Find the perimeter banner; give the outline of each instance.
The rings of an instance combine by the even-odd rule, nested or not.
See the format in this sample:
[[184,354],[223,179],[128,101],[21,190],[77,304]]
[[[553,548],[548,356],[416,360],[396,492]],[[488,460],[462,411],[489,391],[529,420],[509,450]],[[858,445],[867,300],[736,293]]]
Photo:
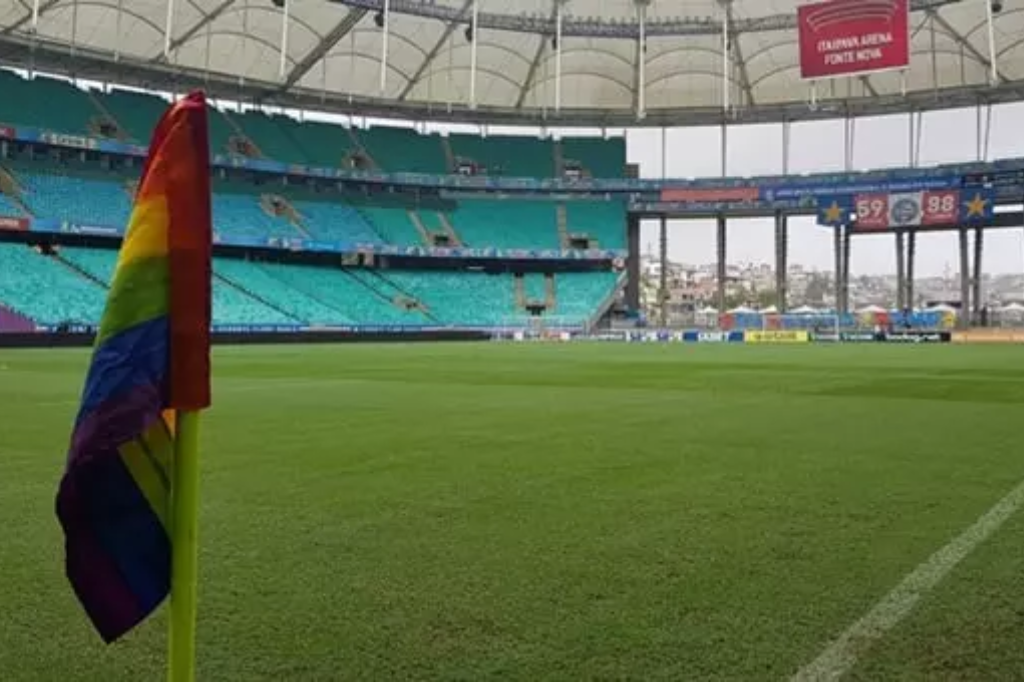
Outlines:
[[825,2],[804,5],[798,8],[798,25],[802,78],[807,79],[825,78],[907,67],[910,61],[909,0],[829,0]]
[[749,344],[768,343],[808,343],[810,340],[810,334],[806,331],[744,331],[744,341]]

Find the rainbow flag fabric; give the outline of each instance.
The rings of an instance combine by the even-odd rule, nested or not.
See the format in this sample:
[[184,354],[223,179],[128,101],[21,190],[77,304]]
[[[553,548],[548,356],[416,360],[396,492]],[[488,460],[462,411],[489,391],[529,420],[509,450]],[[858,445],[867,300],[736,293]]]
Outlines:
[[115,641],[154,611],[169,593],[172,549],[169,530],[171,473],[174,446],[176,410],[200,410],[210,404],[209,371],[210,288],[212,243],[209,156],[206,104],[202,93],[194,93],[174,104],[157,124],[113,277],[71,439],[66,468],[57,493],[56,512],[65,534],[66,575],[84,608],[104,641]]

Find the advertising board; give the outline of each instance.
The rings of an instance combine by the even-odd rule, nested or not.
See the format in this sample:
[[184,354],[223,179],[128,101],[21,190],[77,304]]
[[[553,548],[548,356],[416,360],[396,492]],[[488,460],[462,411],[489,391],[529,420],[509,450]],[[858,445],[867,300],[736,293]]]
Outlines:
[[829,0],[825,2],[804,5],[798,8],[798,26],[801,74],[804,79],[819,79],[893,69],[906,68],[910,60],[909,0]]
[[21,232],[29,230],[29,221],[23,218],[5,217],[0,217],[0,231],[12,231]]
[[752,344],[775,343],[779,344],[788,343],[808,343],[810,339],[810,335],[808,331],[793,330],[791,331],[748,331],[744,332],[744,342]]

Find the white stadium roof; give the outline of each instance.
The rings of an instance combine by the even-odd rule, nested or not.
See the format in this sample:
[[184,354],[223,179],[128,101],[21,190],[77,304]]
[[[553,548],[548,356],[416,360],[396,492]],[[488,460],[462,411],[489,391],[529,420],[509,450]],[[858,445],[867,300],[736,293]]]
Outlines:
[[[997,0],[1003,7],[993,16],[996,68],[992,71],[985,0],[911,0],[911,69],[819,82],[813,87],[799,77],[795,0],[646,0],[646,51],[640,49],[637,0],[477,0],[477,38],[475,51],[467,29],[474,15],[474,0],[389,0],[387,31],[380,27],[385,0],[289,0],[286,47],[282,61],[285,10],[274,0],[0,0],[0,64],[173,91],[203,85],[215,96],[380,116],[475,122],[602,126],[681,125],[831,117],[1024,100],[1024,0]],[[555,47],[557,5],[563,4],[561,50]],[[731,38],[725,55],[722,29],[727,22]],[[726,72],[729,110],[724,109]]]

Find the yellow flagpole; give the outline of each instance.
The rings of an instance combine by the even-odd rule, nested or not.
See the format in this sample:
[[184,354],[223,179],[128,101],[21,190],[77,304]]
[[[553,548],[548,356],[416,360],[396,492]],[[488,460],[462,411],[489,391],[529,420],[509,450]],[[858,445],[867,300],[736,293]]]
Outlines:
[[176,433],[172,474],[171,508],[172,522],[172,550],[168,674],[168,682],[195,682],[195,647],[196,635],[198,543],[197,545],[199,468],[198,464],[200,411],[181,411],[176,414]]

